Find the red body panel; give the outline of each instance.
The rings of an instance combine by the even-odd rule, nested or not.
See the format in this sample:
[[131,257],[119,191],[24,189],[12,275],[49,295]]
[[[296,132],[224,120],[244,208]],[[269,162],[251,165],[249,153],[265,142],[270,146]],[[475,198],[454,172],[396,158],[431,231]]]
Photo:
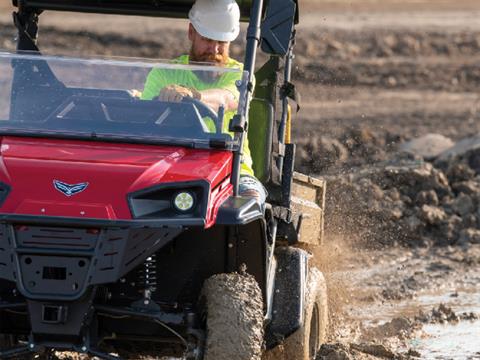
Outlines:
[[[1,213],[29,215],[77,217],[116,220],[127,220],[132,218],[127,201],[127,194],[162,183],[207,180],[211,185],[212,192],[210,196],[206,222],[208,227],[214,223],[218,207],[233,190],[229,182],[232,165],[233,154],[228,151],[191,149],[175,146],[159,146],[34,138],[5,137],[1,139],[0,156],[0,181],[10,185],[11,191],[0,210]],[[53,180],[58,180],[68,184],[88,183],[88,187],[83,191],[70,197],[65,196],[53,186]]]

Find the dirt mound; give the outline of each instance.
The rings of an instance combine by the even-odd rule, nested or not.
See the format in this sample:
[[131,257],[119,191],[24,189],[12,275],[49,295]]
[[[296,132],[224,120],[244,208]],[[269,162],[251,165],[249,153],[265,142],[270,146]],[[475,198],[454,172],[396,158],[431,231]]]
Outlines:
[[442,323],[440,324],[449,323],[457,323],[461,321],[469,321],[478,320],[479,316],[472,312],[465,312],[458,314],[450,307],[444,304],[440,304],[439,306],[432,309],[429,313],[421,312],[415,317],[415,321],[422,323]]
[[[461,141],[429,162],[417,154],[389,151],[384,139],[380,139],[365,131],[347,134],[339,141],[329,141],[322,139],[313,146],[311,141],[299,152],[300,162],[305,168],[313,167],[324,172],[328,183],[326,225],[326,232],[348,236],[355,233],[363,244],[391,245],[400,243],[417,246],[480,243],[480,214],[478,210],[480,203],[480,168],[477,164],[480,157],[479,142],[474,139]],[[327,157],[305,155],[315,154],[315,150],[330,156]],[[469,146],[459,146],[459,144],[468,142]]]

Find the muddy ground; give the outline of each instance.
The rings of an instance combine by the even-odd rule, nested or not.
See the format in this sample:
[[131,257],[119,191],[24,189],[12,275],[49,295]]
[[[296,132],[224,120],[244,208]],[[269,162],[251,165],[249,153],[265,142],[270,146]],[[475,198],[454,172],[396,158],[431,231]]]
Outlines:
[[[303,172],[328,179],[326,246],[316,252],[318,265],[325,271],[329,282],[332,326],[328,344],[323,346],[319,359],[423,358],[428,359],[480,359],[480,321],[480,140],[480,3],[474,0],[402,1],[317,1],[307,2],[298,35],[294,81],[302,94],[301,111],[296,115],[294,133],[298,143],[297,168]],[[117,18],[58,14],[44,14],[40,45],[46,52],[81,55],[104,55],[167,58],[177,56],[188,48],[184,22]],[[8,6],[3,1],[0,5],[0,49],[14,49],[14,30],[9,24]],[[232,47],[233,57],[242,57],[242,40]]]

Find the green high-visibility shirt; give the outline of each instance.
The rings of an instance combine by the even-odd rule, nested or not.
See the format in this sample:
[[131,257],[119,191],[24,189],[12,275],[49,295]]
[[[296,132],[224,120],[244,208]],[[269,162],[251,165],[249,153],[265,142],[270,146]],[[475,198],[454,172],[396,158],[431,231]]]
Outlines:
[[[158,96],[163,88],[169,85],[177,85],[195,89],[199,91],[211,89],[224,89],[230,91],[238,101],[239,93],[236,84],[236,80],[241,80],[242,75],[242,71],[234,72],[224,72],[216,81],[211,83],[200,80],[192,70],[166,69],[157,68],[150,71],[147,77],[147,79],[140,99],[150,100]],[[254,175],[252,168],[252,160],[249,148],[247,135],[245,133],[243,152],[243,157],[241,167],[241,174],[248,175]],[[225,111],[223,133],[228,133],[229,124],[236,112],[234,111]],[[228,68],[237,68],[243,71],[243,64],[233,59],[229,59],[225,66]],[[184,64],[189,64],[189,55],[183,55],[174,60],[175,63]],[[207,122],[210,131],[215,132],[215,128],[213,122]]]

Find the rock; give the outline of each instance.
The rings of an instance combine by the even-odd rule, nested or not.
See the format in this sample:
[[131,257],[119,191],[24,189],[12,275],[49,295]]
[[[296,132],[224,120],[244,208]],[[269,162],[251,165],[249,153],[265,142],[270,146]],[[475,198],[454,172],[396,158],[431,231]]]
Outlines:
[[400,193],[397,188],[393,188],[391,189],[385,190],[385,194],[389,199],[393,201],[397,201],[400,200]]
[[444,174],[444,173],[433,167],[433,165],[429,163],[420,163],[414,162],[407,165],[395,166],[387,166],[383,173],[376,175],[382,177],[375,179],[377,183],[381,183],[387,188],[398,188],[402,195],[406,195],[414,199],[419,192],[434,190],[438,196],[443,196],[451,193],[451,191],[448,180]]
[[407,358],[408,359],[413,357],[414,358],[420,358],[422,354],[417,351],[413,349],[409,349],[405,354],[405,355]]
[[431,263],[427,266],[427,271],[436,271],[449,272],[454,270],[452,267],[445,263],[440,261],[435,262]]
[[401,208],[399,207],[395,207],[391,209],[387,209],[386,212],[387,213],[386,217],[391,220],[398,220],[402,218],[403,214],[403,212]]
[[456,313],[449,307],[442,303],[437,308],[433,308],[429,313],[427,313],[420,311],[419,314],[415,316],[415,320],[422,323],[445,323],[447,322],[456,323],[460,320]]
[[454,199],[453,203],[451,205],[452,210],[456,213],[461,216],[465,216],[469,214],[474,211],[474,205],[472,200],[471,197],[463,193],[461,193],[458,197]]
[[463,244],[468,243],[473,243],[480,244],[480,230],[472,228],[467,228],[469,229],[465,229],[460,232],[459,240],[458,241]]
[[445,211],[441,208],[434,206],[427,205],[423,205],[420,210],[420,212],[419,217],[424,220],[427,224],[432,225],[440,225],[447,217]]
[[[400,339],[407,339],[419,328],[418,324],[413,322],[405,317],[397,317],[386,323],[378,326],[373,326],[365,329],[361,339],[364,341],[369,341],[372,339],[376,342],[380,342],[385,343],[385,339],[393,338]],[[383,350],[377,348],[378,352],[370,351],[366,349],[354,348],[357,350],[376,356],[390,358],[385,352],[381,356]]]
[[385,345],[377,344],[364,344],[366,343],[359,344],[355,344],[353,343],[350,345],[351,349],[359,351],[363,353],[371,355],[377,357],[388,359],[393,359],[395,358],[395,354],[384,346]]
[[475,173],[467,164],[461,163],[456,163],[454,164],[449,166],[446,172],[447,177],[451,183],[460,182],[472,179],[475,175]]
[[474,151],[480,148],[480,133],[478,135],[460,140],[454,146],[449,149],[445,151],[440,155],[439,160],[450,160],[454,158],[463,156],[469,152]]
[[477,226],[477,216],[476,216],[473,214],[468,214],[462,218],[462,227],[465,228],[476,228]]
[[431,133],[404,143],[399,146],[400,150],[418,155],[422,157],[426,160],[432,160],[445,151],[455,145],[451,139],[439,134]]
[[457,193],[463,193],[470,196],[475,195],[480,193],[480,183],[476,181],[470,180],[466,180],[468,181],[455,182],[457,183],[452,184],[452,189]]
[[436,161],[440,164],[457,163],[462,159],[468,162],[471,167],[478,173],[480,169],[480,133],[478,135],[468,138],[462,140],[458,142],[452,147],[448,149],[442,153],[438,156]]
[[445,245],[453,243],[456,241],[462,228],[462,219],[456,215],[452,215],[441,225],[437,234],[436,234],[438,238],[437,243],[440,245]]
[[381,294],[382,298],[386,299],[387,300],[398,300],[409,299],[413,298],[413,292],[408,289],[404,287],[401,287],[397,289],[387,288],[382,290]]
[[448,215],[452,215],[454,212],[452,209],[452,205],[455,199],[452,193],[452,196],[448,195],[442,197],[439,201],[439,203]]
[[461,320],[463,320],[474,321],[479,319],[479,316],[476,314],[472,312],[467,313],[465,312],[459,315],[459,316]]
[[451,322],[455,323],[459,321],[459,319],[455,312],[449,307],[442,303],[443,304],[440,304],[438,308],[434,308],[431,313],[431,321],[434,322],[444,323],[445,322]]
[[404,223],[406,227],[410,232],[415,234],[423,225],[423,223],[417,216],[413,215],[405,219]]
[[425,190],[418,193],[415,200],[417,206],[428,205],[437,206],[439,202],[438,197],[435,191],[433,190]]
[[346,345],[339,343],[334,344],[323,344],[320,349],[317,359],[328,360],[350,360],[355,358],[350,353],[349,349]]

